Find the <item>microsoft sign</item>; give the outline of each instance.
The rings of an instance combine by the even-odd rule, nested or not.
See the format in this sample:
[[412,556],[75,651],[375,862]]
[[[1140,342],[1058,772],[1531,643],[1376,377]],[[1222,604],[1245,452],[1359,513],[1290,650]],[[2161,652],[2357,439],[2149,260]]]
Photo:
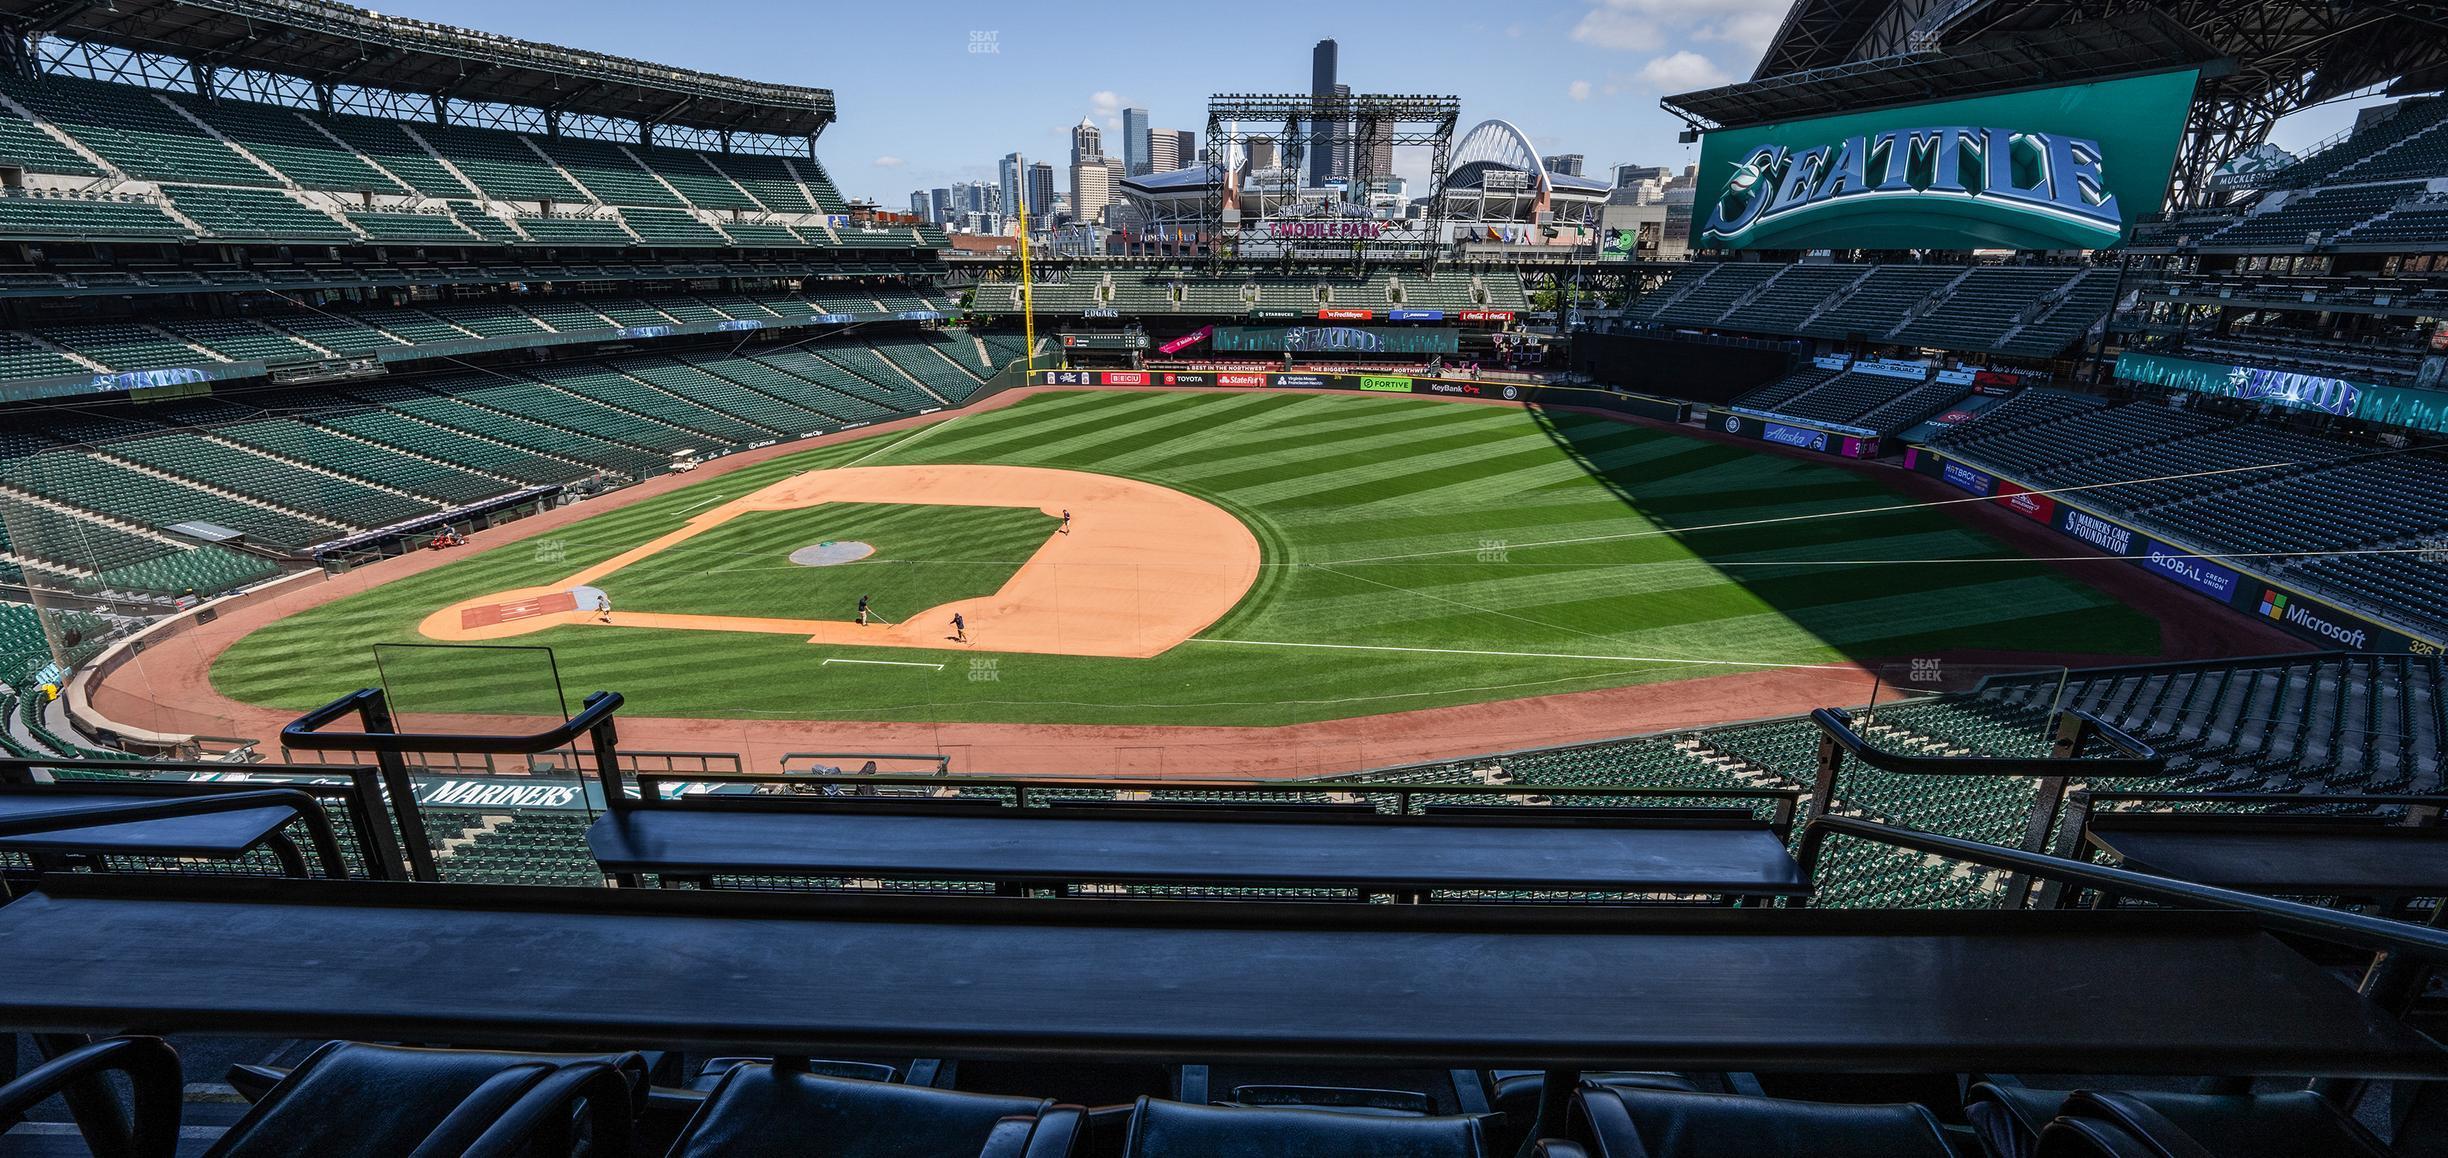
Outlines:
[[2104,82],[1909,106],[1709,133],[1703,146],[1697,244],[1715,248],[2090,249],[2118,246],[2132,220],[2160,209],[2197,76],[2190,70]]

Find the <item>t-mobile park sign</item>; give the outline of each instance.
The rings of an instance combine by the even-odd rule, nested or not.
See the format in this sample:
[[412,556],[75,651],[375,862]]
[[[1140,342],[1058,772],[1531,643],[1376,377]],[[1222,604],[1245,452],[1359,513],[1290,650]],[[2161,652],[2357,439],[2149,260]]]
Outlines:
[[1374,240],[1382,235],[1385,228],[1383,224],[1374,220],[1319,221],[1277,220],[1268,223],[1268,236],[1280,240]]

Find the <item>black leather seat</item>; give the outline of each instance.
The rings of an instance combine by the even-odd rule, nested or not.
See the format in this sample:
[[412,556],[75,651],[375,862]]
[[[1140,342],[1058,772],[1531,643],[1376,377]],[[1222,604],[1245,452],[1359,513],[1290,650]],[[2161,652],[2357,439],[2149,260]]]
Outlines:
[[[318,1049],[260,1100],[207,1153],[213,1158],[307,1158],[335,1154],[454,1154],[529,1150],[538,1155],[570,1152],[583,1144],[589,1153],[610,1158],[632,1152],[631,1120],[646,1077],[644,1061],[636,1055],[535,1055],[330,1042]],[[574,1116],[580,1104],[589,1110],[583,1121]]]
[[2042,1132],[2053,1121],[2066,1115],[2126,1122],[2129,1133],[2143,1113],[2190,1138],[2198,1146],[2224,1158],[2370,1158],[2390,1151],[2362,1126],[2310,1091],[2244,1095],[2221,1095],[2152,1091],[2110,1093],[2037,1089],[1982,1083],[1972,1088],[1965,1113],[1986,1149],[1996,1158],[2030,1158],[2037,1153]]
[[1143,1097],[1135,1105],[1123,1153],[1129,1158],[1321,1158],[1326,1155],[1377,1158],[1478,1158],[1487,1152],[1483,1122],[1477,1117],[1378,1116],[1297,1109],[1206,1106]]
[[[1928,1110],[1916,1104],[1866,1105],[1808,1102],[1744,1096],[1586,1085],[1574,1095],[1570,1135],[1598,1158],[1953,1158],[1942,1126]],[[1559,1158],[1571,1152],[1566,1148],[1548,1147]]]
[[1062,1158],[1070,1152],[1079,1128],[1080,1111],[1041,1099],[980,1094],[827,1076],[808,1072],[786,1061],[778,1063],[749,1062],[732,1066],[675,1141],[669,1158],[884,1158],[993,1155]]
[[[80,1124],[93,1132],[83,1138],[90,1153],[119,1153],[134,1158],[169,1158],[176,1151],[184,1086],[178,1056],[164,1040],[151,1037],[122,1037],[89,1044],[55,1057],[0,1085],[0,1135],[9,1132],[35,1106],[54,1096],[68,1094]],[[106,1074],[122,1074],[130,1092],[127,1115],[100,1113],[91,1121],[74,1096],[79,1089],[99,1095],[96,1083]]]
[[[902,1076],[896,1067],[880,1063],[810,1059],[796,1064],[807,1072],[823,1076],[882,1082],[898,1082]],[[708,1060],[698,1074],[687,1082],[687,1088],[699,1092],[711,1092],[731,1069],[744,1064],[769,1064],[773,1059],[764,1057],[717,1057]]]
[[[1537,1126],[1545,1076],[1540,1070],[1493,1070],[1485,1072],[1491,1107],[1499,1116],[1493,1128],[1495,1147],[1499,1152],[1509,1154],[1517,1151],[1525,1133]],[[1580,1084],[1698,1092],[1702,1089],[1694,1079],[1682,1074],[1663,1071],[1583,1071]],[[1550,1122],[1548,1129],[1560,1134],[1564,1125]]]
[[1415,1091],[1363,1088],[1284,1085],[1242,1085],[1234,1088],[1229,1099],[1216,1104],[1234,1107],[1304,1110],[1388,1117],[1423,1117],[1433,1114],[1433,1102],[1427,1095]]

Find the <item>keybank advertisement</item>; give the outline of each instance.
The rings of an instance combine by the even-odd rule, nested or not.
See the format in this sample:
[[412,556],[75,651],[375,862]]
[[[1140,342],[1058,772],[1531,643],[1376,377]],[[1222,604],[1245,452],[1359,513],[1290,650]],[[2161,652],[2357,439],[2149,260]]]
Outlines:
[[2370,422],[2436,432],[2448,432],[2448,392],[2334,378],[2131,351],[2120,353],[2115,372],[2118,379],[2287,408],[2350,417]]
[[1698,245],[1712,248],[2095,249],[2120,245],[2132,221],[2160,211],[2198,73],[2186,71],[1925,104],[1707,133],[1701,158]]

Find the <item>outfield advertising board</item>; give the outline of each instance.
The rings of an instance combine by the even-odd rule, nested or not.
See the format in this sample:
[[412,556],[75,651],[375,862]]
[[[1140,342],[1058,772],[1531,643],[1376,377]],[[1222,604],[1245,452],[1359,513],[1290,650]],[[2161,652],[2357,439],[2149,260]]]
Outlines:
[[2259,592],[2255,609],[2256,613],[2284,627],[2325,639],[2347,650],[2365,650],[2373,646],[2371,628],[2359,617],[2307,596],[2282,590],[2272,585],[2255,585]]
[[1996,481],[1993,476],[1955,463],[1950,462],[1945,464],[1941,472],[1942,479],[1956,488],[1973,494],[1986,496],[1994,493]]
[[2433,432],[2448,433],[2448,391],[2391,385],[2131,351],[2121,353],[2114,370],[2118,379],[2282,408],[2307,411]]
[[2203,557],[2207,552],[2144,534],[2116,521],[1990,473],[1958,463],[1924,447],[1914,447],[1906,456],[1907,467],[1969,493],[1999,496],[2000,505],[2024,517],[2046,522],[2062,535],[2109,555],[2124,558],[2179,586],[2242,613],[2255,615],[2294,635],[2319,644],[2345,649],[2437,655],[2447,650],[2440,641],[2417,636],[2305,594],[2289,586],[2251,572],[2229,560]]
[[2196,71],[2182,71],[1926,103],[1706,133],[1700,165],[1694,244],[1702,248],[1769,249],[2098,249],[2120,245],[2133,221],[2159,212],[2194,92]]
[[1711,418],[1712,427],[1727,434],[1848,458],[1876,458],[1882,442],[1874,431],[1843,426],[1810,424],[1743,408],[1721,408]]
[[[1035,382],[1047,386],[1139,385],[1234,388],[1323,389],[1378,393],[1403,393],[1581,407],[1627,414],[1669,423],[1681,423],[1691,415],[1688,403],[1584,386],[1556,386],[1539,383],[1392,375],[1285,373],[1267,372],[1194,372],[1040,371]],[[1862,456],[1876,456],[1876,439],[1859,444]],[[1827,453],[1853,453],[1838,450],[1832,437]],[[1847,437],[1841,441],[1851,445],[1859,441]]]
[[1218,354],[1249,353],[1383,354],[1451,354],[1459,352],[1458,333],[1453,329],[1391,328],[1320,325],[1268,327],[1216,326],[1208,337],[1212,348]]
[[2198,557],[2187,549],[2152,540],[2146,541],[2141,556],[2146,566],[2165,577],[2221,602],[2232,604],[2242,580],[2238,572],[2217,563]]
[[2029,490],[2021,485],[2007,480],[1999,480],[1996,491],[2004,508],[2043,524],[2053,525],[2057,508],[2054,499],[2047,495]]
[[1829,450],[1829,431],[1775,422],[1762,422],[1759,437],[1764,441],[1825,453]]

